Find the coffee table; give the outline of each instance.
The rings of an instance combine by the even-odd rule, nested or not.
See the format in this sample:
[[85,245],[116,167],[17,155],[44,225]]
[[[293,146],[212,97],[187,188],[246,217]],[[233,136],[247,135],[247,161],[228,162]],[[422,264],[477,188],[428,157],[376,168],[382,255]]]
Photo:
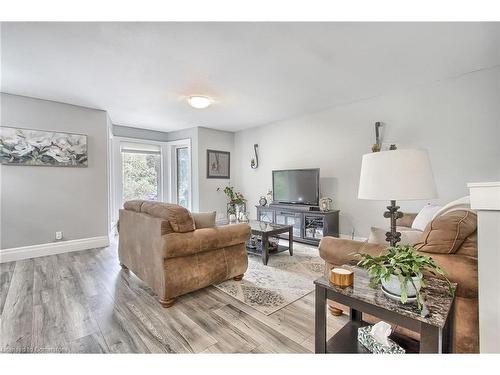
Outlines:
[[[316,292],[315,301],[315,353],[368,353],[368,350],[357,341],[357,328],[369,324],[363,321],[362,314],[366,313],[392,324],[396,324],[420,333],[419,353],[434,353],[451,352],[452,339],[451,334],[454,298],[448,294],[448,286],[445,281],[429,277],[425,278],[427,287],[421,291],[425,302],[423,311],[419,312],[415,304],[411,303],[405,304],[392,300],[385,296],[380,287],[374,288],[369,287],[369,277],[365,270],[356,267],[342,266],[354,270],[354,286],[343,288],[334,285],[323,276],[315,281]],[[350,321],[327,342],[326,337],[326,303],[327,299],[333,300],[350,308]],[[451,285],[456,289],[457,283]]]
[[250,220],[247,224],[251,227],[251,233],[260,237],[261,239],[261,246],[257,244],[256,248],[253,248],[247,244],[247,252],[261,256],[263,264],[267,265],[269,257],[269,238],[281,234],[288,233],[288,247],[278,244],[278,250],[270,254],[279,253],[285,251],[289,251],[290,255],[293,256],[293,225],[285,225],[277,224],[254,220]]

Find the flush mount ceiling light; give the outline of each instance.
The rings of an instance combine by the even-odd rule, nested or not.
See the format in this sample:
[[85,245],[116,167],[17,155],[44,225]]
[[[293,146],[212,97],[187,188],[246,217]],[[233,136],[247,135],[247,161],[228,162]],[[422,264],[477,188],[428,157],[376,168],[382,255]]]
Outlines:
[[188,102],[191,107],[198,109],[202,109],[206,108],[212,104],[212,100],[211,98],[206,96],[193,95],[188,97]]

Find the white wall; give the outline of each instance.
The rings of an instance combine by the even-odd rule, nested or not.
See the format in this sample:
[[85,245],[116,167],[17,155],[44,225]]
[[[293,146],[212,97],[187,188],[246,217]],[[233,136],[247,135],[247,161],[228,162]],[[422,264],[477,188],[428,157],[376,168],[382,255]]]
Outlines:
[[80,168],[1,165],[1,249],[44,244],[54,241],[55,231],[63,231],[64,240],[72,240],[108,236],[108,182],[107,178],[108,146],[108,118],[105,111],[86,108],[55,102],[1,93],[1,125],[5,126],[85,134],[88,136],[88,168]]
[[[333,197],[335,207],[341,210],[340,233],[349,235],[354,227],[357,236],[368,236],[370,225],[386,226],[388,221],[381,216],[388,202],[363,201],[357,199],[357,193],[361,156],[370,151],[374,140],[374,124],[377,120],[384,123],[384,142],[397,144],[399,148],[426,148],[429,152],[437,186],[439,198],[431,203],[442,204],[468,194],[466,183],[472,181],[499,180],[500,173],[500,67],[476,72],[406,91],[364,100],[305,116],[241,131],[235,134],[233,165],[235,186],[243,192],[249,200],[248,206],[254,218],[256,213],[254,206],[271,186],[271,171],[275,169],[296,168],[321,168],[321,195]],[[253,171],[250,166],[254,142],[259,144],[259,168]],[[399,202],[403,210],[415,212],[428,202]]]
[[[222,189],[233,181],[232,177],[234,173],[234,133],[199,127],[198,130],[198,166],[199,188],[199,212],[216,211],[218,219],[226,216],[226,197],[222,191],[217,192],[218,186]],[[230,175],[231,179],[207,179],[206,173],[207,163],[207,149],[210,149],[230,152]]]

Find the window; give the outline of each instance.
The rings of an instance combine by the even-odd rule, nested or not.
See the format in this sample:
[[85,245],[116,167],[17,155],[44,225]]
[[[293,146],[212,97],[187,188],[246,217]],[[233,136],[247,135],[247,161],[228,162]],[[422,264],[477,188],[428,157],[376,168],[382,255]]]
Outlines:
[[162,164],[161,149],[159,145],[146,143],[121,142],[120,146],[122,190],[121,194],[123,202],[134,199],[139,199],[161,201],[163,196],[162,191]]
[[169,166],[170,172],[169,174],[170,178],[170,201],[180,205],[188,209],[191,209],[191,144],[189,139],[181,140],[169,142],[168,146],[170,150],[169,154],[171,158]]
[[159,154],[136,152],[122,151],[123,183],[123,201],[135,199],[153,200],[158,201],[161,196],[160,188],[161,170],[161,155]]
[[189,208],[189,165],[190,161],[189,156],[189,151],[188,147],[177,147],[176,150],[176,203],[184,207]]
[[125,201],[137,199],[151,200],[176,203],[191,210],[191,143],[189,139],[167,142],[149,141],[129,138],[113,137],[113,162],[111,178],[112,193],[111,222],[112,226],[116,225],[118,218],[118,212]]

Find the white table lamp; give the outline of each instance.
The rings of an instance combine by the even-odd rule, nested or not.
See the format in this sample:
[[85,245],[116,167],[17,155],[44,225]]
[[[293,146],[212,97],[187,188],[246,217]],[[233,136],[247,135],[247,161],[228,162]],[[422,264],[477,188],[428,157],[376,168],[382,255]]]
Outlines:
[[358,199],[379,200],[389,200],[392,204],[386,208],[389,210],[384,213],[384,217],[391,219],[391,230],[387,234],[386,240],[394,247],[400,240],[401,233],[396,231],[396,220],[403,216],[396,204],[396,200],[415,200],[436,198],[437,194],[429,158],[425,150],[402,149],[377,152],[363,155],[358,194]]

